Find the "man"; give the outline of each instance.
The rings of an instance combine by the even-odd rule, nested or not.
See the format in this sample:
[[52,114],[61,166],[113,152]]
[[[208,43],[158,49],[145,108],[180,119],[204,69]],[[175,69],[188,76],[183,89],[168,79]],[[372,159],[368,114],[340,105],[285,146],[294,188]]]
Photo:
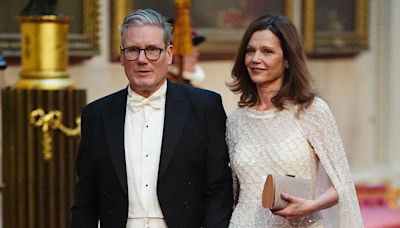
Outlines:
[[[204,70],[198,65],[198,60],[200,53],[197,47],[199,45],[205,41],[205,37],[197,34],[194,30],[192,33],[192,52],[190,55],[186,55],[182,57],[180,56],[174,56],[172,64],[169,66],[168,71],[167,78],[172,81],[177,82],[182,82],[190,85],[193,83],[199,82],[204,80],[205,76]],[[180,65],[183,58],[183,65],[182,63],[183,71],[180,77]],[[173,23],[173,20],[169,20],[169,22]]]
[[174,83],[166,80],[167,69],[173,58],[171,41],[171,25],[156,11],[148,9],[135,11],[126,17],[121,27],[122,41],[120,59],[130,84],[127,88],[87,105],[82,112],[82,132],[77,165],[78,181],[76,186],[71,223],[71,228],[96,228],[99,219],[101,228],[188,227],[227,227],[232,211],[232,183],[226,144],[224,139],[226,116],[222,106],[221,97],[217,94],[212,92]]

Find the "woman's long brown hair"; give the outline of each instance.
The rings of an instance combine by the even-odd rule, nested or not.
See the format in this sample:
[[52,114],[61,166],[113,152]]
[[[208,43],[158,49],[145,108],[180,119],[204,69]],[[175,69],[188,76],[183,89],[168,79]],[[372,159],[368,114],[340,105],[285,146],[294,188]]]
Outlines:
[[304,48],[304,43],[295,26],[291,23],[289,19],[282,15],[270,13],[260,17],[250,24],[242,38],[236,57],[231,74],[234,81],[226,84],[232,92],[240,94],[240,99],[238,103],[238,107],[250,107],[255,105],[259,102],[259,98],[255,84],[251,80],[245,64],[245,58],[247,46],[250,39],[254,32],[268,29],[277,36],[280,42],[284,57],[287,61],[289,66],[284,73],[283,85],[275,97],[271,100],[275,107],[282,110],[287,102],[297,104],[301,110],[308,107],[312,102],[315,96],[311,89],[311,76],[306,64],[306,58]]

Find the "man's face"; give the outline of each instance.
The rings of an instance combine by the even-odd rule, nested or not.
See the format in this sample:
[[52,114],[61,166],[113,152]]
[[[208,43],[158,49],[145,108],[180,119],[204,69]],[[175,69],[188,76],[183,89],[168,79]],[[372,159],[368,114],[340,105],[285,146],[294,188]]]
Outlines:
[[137,59],[135,60],[127,60],[123,50],[120,51],[120,59],[121,63],[124,67],[125,73],[133,91],[145,97],[149,96],[157,90],[163,84],[167,74],[168,66],[172,61],[173,56],[172,49],[172,45],[165,46],[163,35],[163,30],[157,26],[149,25],[143,25],[139,26],[133,26],[128,29],[123,36],[123,48],[132,48],[132,47],[140,49],[153,48],[160,48],[165,49],[161,51],[160,56],[157,60],[150,60],[146,57],[145,52],[141,50]]

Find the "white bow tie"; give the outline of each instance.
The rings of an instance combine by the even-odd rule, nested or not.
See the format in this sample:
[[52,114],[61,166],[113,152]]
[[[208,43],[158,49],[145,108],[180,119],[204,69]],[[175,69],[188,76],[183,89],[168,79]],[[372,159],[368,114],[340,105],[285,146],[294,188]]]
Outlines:
[[146,105],[151,107],[155,110],[160,110],[162,105],[161,102],[161,97],[159,96],[151,97],[147,98],[135,96],[130,96],[128,99],[129,104],[133,111],[133,112],[137,112],[141,110]]

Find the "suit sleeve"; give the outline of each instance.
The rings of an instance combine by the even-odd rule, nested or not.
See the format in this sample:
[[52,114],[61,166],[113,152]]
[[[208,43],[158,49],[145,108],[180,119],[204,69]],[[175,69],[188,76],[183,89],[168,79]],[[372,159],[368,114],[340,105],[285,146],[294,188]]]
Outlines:
[[74,201],[73,205],[71,209],[71,228],[97,228],[98,224],[98,212],[96,192],[95,190],[96,182],[95,168],[93,156],[90,155],[89,145],[90,139],[89,140],[88,124],[89,120],[93,121],[93,119],[88,118],[86,113],[83,110],[81,120],[82,118],[81,135],[81,140],[80,142],[77,160],[77,173],[78,179],[77,183],[75,187],[74,197]]
[[231,170],[229,166],[229,159],[227,147],[225,140],[226,120],[226,115],[222,105],[221,97],[218,95],[206,113],[207,147],[208,152],[207,154],[205,204],[206,202],[204,227],[208,227],[217,228],[228,227],[229,221],[231,216],[233,205],[233,200],[232,179]]

